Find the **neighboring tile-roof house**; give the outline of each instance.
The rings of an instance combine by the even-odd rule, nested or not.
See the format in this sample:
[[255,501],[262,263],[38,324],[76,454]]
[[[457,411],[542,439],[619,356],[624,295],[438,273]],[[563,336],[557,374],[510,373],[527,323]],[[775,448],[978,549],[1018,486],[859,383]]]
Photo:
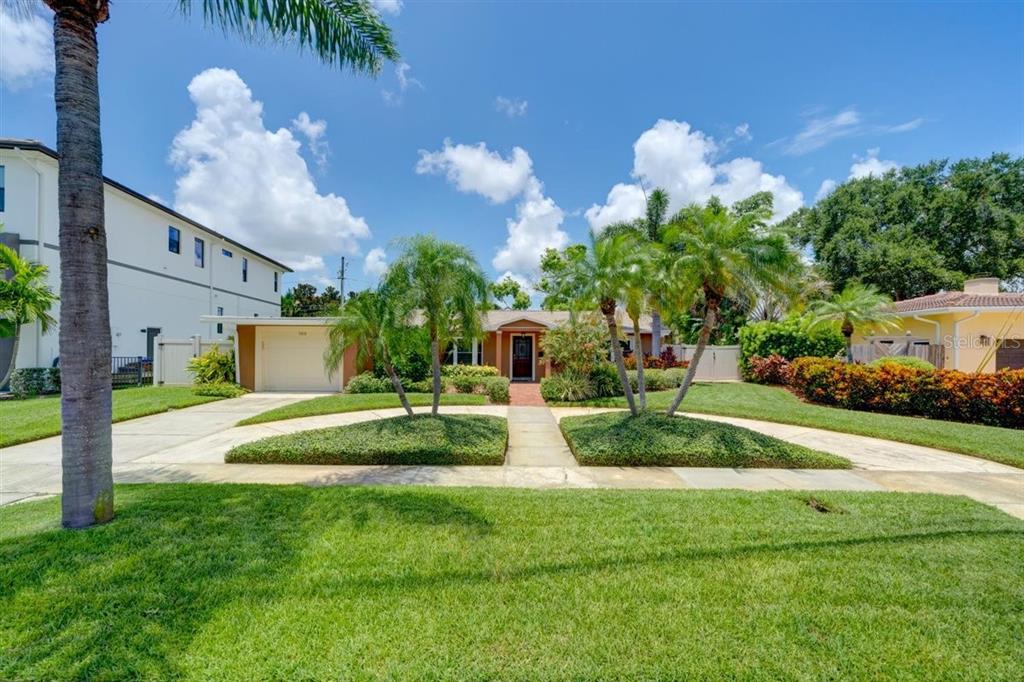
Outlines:
[[1024,293],[1010,293],[980,294],[964,292],[940,292],[940,293],[899,301],[894,304],[896,311],[900,313],[951,308],[991,308],[1024,307]]
[[[525,320],[547,328],[553,327],[568,321],[571,314],[567,311],[534,310],[492,310],[484,313],[484,331],[494,331],[503,326],[521,320]],[[617,316],[618,322],[628,334],[632,331],[632,324],[623,311],[619,310]],[[651,317],[647,315],[642,315],[639,320],[641,333],[651,333]],[[671,333],[664,324],[661,335],[666,336]]]

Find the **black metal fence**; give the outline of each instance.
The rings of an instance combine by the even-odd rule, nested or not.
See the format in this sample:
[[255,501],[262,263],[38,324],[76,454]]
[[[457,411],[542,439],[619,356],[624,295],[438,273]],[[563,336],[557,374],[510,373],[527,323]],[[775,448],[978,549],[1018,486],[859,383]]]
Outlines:
[[153,385],[153,364],[151,358],[140,356],[112,356],[112,388],[131,386]]

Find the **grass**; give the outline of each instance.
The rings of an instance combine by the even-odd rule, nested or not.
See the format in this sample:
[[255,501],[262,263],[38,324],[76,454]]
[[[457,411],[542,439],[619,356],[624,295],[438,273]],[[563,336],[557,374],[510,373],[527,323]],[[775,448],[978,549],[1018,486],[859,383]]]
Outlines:
[[[8,399],[0,401],[0,448],[61,434],[60,395],[53,395],[20,400]],[[113,423],[167,411],[210,402],[222,399],[218,397],[193,395],[191,386],[148,386],[113,390],[112,397]]]
[[[238,422],[238,426],[311,416],[367,410],[394,408],[401,407],[397,394],[389,393],[375,394],[340,394],[318,397],[270,410]],[[486,396],[471,394],[446,393],[441,395],[441,405],[482,405],[487,403]],[[412,407],[431,405],[432,394],[421,393],[406,393]]]
[[0,679],[141,679],[230,680],[299,679],[1019,679],[1024,650],[1020,615],[1024,600],[1024,523],[964,498],[892,493],[815,493],[821,513],[808,504],[810,494],[793,492],[548,490],[161,484],[117,487],[118,515],[111,524],[83,531],[59,531],[59,499],[49,499],[0,509]]
[[481,415],[417,415],[412,417],[404,416],[370,421],[343,426],[304,431],[267,438],[235,447],[226,454],[225,461],[231,463],[446,465],[501,465],[504,461],[508,435],[507,422],[504,418]]
[[[912,417],[846,410],[805,403],[783,388],[747,383],[702,383],[693,385],[680,409],[686,412],[722,415],[806,426],[927,446],[975,456],[1024,469],[1024,450],[1021,446],[1023,435],[1021,430]],[[653,410],[668,408],[675,391],[648,392],[648,407]],[[620,397],[586,401],[570,404],[609,407],[626,407],[625,399]]]
[[850,468],[850,462],[844,458],[814,450],[728,424],[684,417],[668,417],[661,413],[647,412],[634,419],[624,412],[609,412],[591,415],[562,418],[560,427],[574,455],[581,465],[598,466],[652,466],[838,469]]

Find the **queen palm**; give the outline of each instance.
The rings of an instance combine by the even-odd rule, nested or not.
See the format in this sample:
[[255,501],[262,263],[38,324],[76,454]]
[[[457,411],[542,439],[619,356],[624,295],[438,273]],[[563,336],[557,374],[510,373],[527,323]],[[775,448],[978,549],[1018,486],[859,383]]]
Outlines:
[[467,340],[482,337],[482,311],[489,306],[489,283],[469,249],[454,243],[440,240],[432,235],[418,235],[399,241],[404,250],[388,270],[386,285],[393,295],[404,296],[411,306],[417,310],[429,334],[433,381],[432,415],[437,415],[440,399],[441,385],[440,352],[442,345],[460,339]]
[[346,349],[351,345],[356,348],[356,365],[365,367],[371,363],[384,369],[403,407],[409,416],[414,415],[401,382],[393,366],[392,359],[402,349],[408,338],[408,312],[398,296],[391,295],[385,286],[381,286],[375,291],[363,291],[351,297],[333,323],[329,331],[329,343],[324,355],[324,364],[329,376],[333,377],[342,363]]
[[[58,196],[61,279],[62,449],[63,477],[62,520],[65,527],[84,527],[113,517],[113,495],[111,461],[111,387],[109,378],[111,350],[106,266],[107,262],[98,88],[96,27],[109,19],[110,0],[43,0],[54,12],[55,86],[59,163]],[[366,0],[290,0],[286,2],[255,2],[248,0],[202,0],[202,13],[207,22],[246,37],[264,36],[294,43],[331,65],[376,75],[384,62],[399,58],[389,29]],[[186,16],[193,11],[193,0],[179,0],[179,8]]]
[[[634,252],[634,258],[625,280],[622,299],[624,308],[632,324],[634,354],[637,370],[637,390],[640,411],[647,408],[645,378],[644,357],[640,328],[640,316],[649,308],[651,300],[650,286],[654,271],[652,264],[653,258],[658,251],[658,243],[635,240],[632,245]],[[655,311],[652,309],[652,331]],[[652,356],[654,346],[652,334]]]
[[825,324],[834,324],[838,326],[846,341],[846,358],[848,363],[853,363],[852,346],[852,337],[855,331],[871,328],[892,328],[897,326],[898,318],[892,310],[892,300],[887,296],[879,292],[874,286],[853,283],[846,286],[841,293],[834,295],[831,299],[815,301],[808,310],[812,326],[819,326]]
[[788,290],[793,275],[798,269],[798,260],[782,234],[767,227],[766,222],[770,215],[765,211],[730,212],[713,196],[705,206],[692,205],[680,211],[665,229],[667,247],[661,266],[679,294],[680,302],[690,298],[690,304],[702,298],[705,311],[696,347],[684,379],[667,411],[668,416],[673,415],[688,392],[709,339],[717,326],[719,308],[726,297],[738,297],[745,291],[759,290],[767,292]]
[[18,351],[21,326],[38,321],[44,334],[56,323],[49,311],[58,297],[46,283],[48,268],[43,265],[31,262],[21,257],[11,248],[4,244],[0,244],[0,338],[14,338],[10,359],[6,367],[0,368],[0,388],[7,383],[14,368]]

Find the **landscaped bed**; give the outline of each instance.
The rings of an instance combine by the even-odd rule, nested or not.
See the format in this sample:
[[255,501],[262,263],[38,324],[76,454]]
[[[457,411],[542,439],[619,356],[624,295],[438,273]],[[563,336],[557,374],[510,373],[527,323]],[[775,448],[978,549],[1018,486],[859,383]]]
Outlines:
[[382,419],[335,427],[298,432],[264,439],[235,447],[226,454],[225,461],[232,463],[425,465],[501,465],[504,461],[507,442],[507,422],[504,418],[482,415],[417,415]]
[[[367,410],[398,408],[402,407],[396,393],[366,393],[364,394],[338,394],[318,397],[269,410],[238,422],[239,426],[303,417]],[[487,405],[487,399],[484,395],[470,394],[446,393],[441,395],[441,405]],[[430,406],[433,396],[428,393],[407,393],[407,398],[413,407]]]
[[[0,401],[0,448],[60,434],[61,430],[60,395],[22,399],[7,399]],[[112,400],[113,422],[117,422],[218,400],[220,397],[194,395],[190,386],[149,386],[143,387],[118,389],[113,391]]]
[[1024,597],[1024,523],[961,497],[880,493],[458,489],[162,484],[116,488],[117,516],[111,524],[82,531],[60,531],[58,498],[0,508],[0,679],[750,679],[1018,679],[1024,654],[1020,615]]
[[844,458],[821,452],[728,424],[651,412],[633,418],[626,412],[617,411],[590,415],[562,418],[560,427],[574,455],[581,465],[598,466],[652,466],[762,468],[836,469],[850,468],[850,462]]
[[[806,426],[927,446],[967,454],[1018,467],[1024,468],[1024,432],[1013,429],[911,417],[854,411],[805,403],[783,388],[747,383],[695,383],[680,408],[682,412],[703,413],[739,417]],[[648,405],[653,410],[664,410],[671,402],[674,391],[648,393]],[[583,406],[626,407],[625,398],[619,397],[592,400],[570,404]]]

